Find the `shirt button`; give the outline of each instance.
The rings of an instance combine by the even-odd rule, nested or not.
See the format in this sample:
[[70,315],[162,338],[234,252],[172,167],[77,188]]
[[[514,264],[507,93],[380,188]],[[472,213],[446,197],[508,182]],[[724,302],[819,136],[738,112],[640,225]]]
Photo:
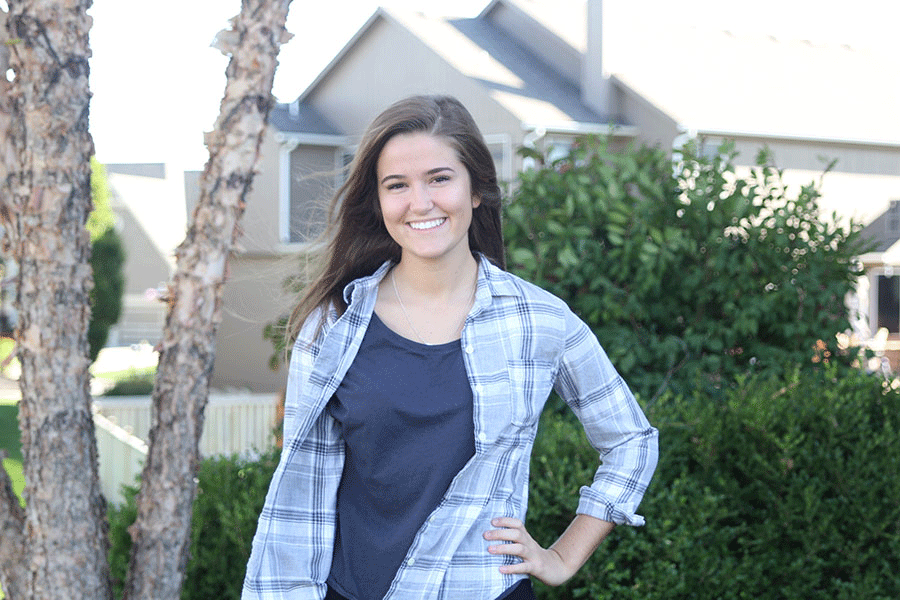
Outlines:
[[407,566],[411,567],[414,566],[415,562],[415,560],[414,558],[410,558],[407,562]]
[[471,354],[474,352],[474,348],[471,344],[466,346],[465,351],[467,354]]
[[480,432],[478,436],[479,441],[484,442],[486,441],[487,437],[485,433],[484,432]]

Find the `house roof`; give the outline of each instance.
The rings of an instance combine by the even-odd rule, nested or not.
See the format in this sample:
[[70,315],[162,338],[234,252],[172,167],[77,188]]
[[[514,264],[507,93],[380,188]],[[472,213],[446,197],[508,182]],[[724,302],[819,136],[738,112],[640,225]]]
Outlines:
[[842,45],[776,38],[768,35],[732,32],[695,27],[686,31],[650,22],[630,36],[618,36],[611,67],[617,78],[689,129],[737,134],[746,133],[786,137],[893,144],[900,143],[900,121],[897,117],[897,108],[900,104],[900,60],[890,54]]
[[[622,8],[626,3],[611,3],[604,10],[604,62],[615,83],[637,94],[688,131],[726,136],[755,136],[894,145],[900,144],[900,121],[895,114],[900,103],[900,57],[888,52],[842,45],[778,38],[757,33],[741,33],[672,21],[640,6]],[[529,124],[562,122],[607,123],[610,117],[597,114],[581,102],[578,84],[564,78],[491,22],[488,16],[499,4],[524,13],[582,55],[587,45],[585,0],[491,0],[477,18],[442,18],[409,11],[378,9],[299,98],[300,106],[380,18],[404,27],[456,69],[484,86],[493,99]]]
[[[900,241],[900,201],[895,200],[890,203],[888,210],[877,217],[862,230],[861,235],[875,246],[869,252],[879,253],[883,253],[887,252]],[[896,254],[898,249],[892,250],[892,254]]]
[[482,11],[478,17],[484,18],[500,4],[512,7],[524,13],[580,53],[585,53],[587,45],[587,28],[585,4],[585,0],[492,0]]
[[532,53],[518,44],[492,24],[482,19],[453,19],[441,25],[452,28],[454,37],[465,40],[469,52],[462,56],[458,51],[459,45],[434,49],[455,66],[485,87],[495,99],[523,121],[542,123],[555,123],[569,121],[588,123],[605,123],[611,120],[608,115],[599,115],[581,102],[579,88],[543,63]]
[[300,102],[288,103],[278,103],[269,113],[269,124],[280,131],[331,136],[342,134],[328,120],[317,112],[312,106]]
[[597,114],[580,101],[580,91],[576,86],[539,60],[533,53],[519,45],[507,34],[482,18],[444,18],[406,10],[388,9],[381,7],[372,16],[299,97],[298,101],[301,106],[306,105],[306,100],[345,56],[351,52],[362,37],[381,18],[402,26],[454,68],[482,85],[493,99],[525,123],[555,125],[565,123],[608,123],[609,117]]

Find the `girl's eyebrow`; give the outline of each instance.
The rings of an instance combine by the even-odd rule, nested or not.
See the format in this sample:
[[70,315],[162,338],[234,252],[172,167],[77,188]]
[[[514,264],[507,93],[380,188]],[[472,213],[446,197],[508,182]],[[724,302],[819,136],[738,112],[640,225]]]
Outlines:
[[[453,173],[457,172],[454,169],[448,166],[441,167],[437,167],[429,170],[424,174],[429,175],[433,175],[440,172],[447,171]],[[383,184],[392,179],[397,179],[402,180],[406,178],[406,176],[397,174],[386,175],[386,176],[382,178],[381,183]]]

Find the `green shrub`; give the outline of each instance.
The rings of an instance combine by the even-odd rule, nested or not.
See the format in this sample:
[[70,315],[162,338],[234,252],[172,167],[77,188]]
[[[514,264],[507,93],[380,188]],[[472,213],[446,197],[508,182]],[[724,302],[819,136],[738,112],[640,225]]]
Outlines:
[[117,379],[110,389],[103,393],[104,396],[145,396],[151,394],[154,387],[156,374],[155,369],[147,372],[141,372],[135,371],[122,378]]
[[834,336],[851,328],[844,297],[854,288],[859,271],[854,259],[864,251],[858,225],[834,226],[819,218],[818,190],[813,184],[789,192],[766,152],[758,156],[759,167],[746,177],[735,174],[733,145],[724,144],[713,158],[702,157],[690,143],[672,160],[662,150],[643,147],[620,152],[609,151],[603,140],[585,139],[566,157],[519,175],[517,190],[505,210],[504,227],[510,270],[564,299],[593,329],[610,354],[610,358],[639,396],[649,399],[668,389],[682,394],[700,383],[714,389],[731,382],[736,374],[754,371],[780,374],[784,365],[810,364],[824,356],[850,363],[854,357],[841,355]]
[[121,312],[125,283],[124,267],[125,261],[125,252],[123,243],[114,226],[115,218],[109,204],[109,192],[105,170],[93,157],[91,163],[92,170],[91,177],[92,198],[94,206],[86,225],[91,237],[92,248],[90,262],[94,280],[94,286],[90,293],[91,315],[88,332],[89,354],[91,361],[95,360],[107,341],[109,329],[118,321]]
[[[191,552],[182,593],[182,600],[218,600],[239,599],[252,540],[268,487],[280,453],[274,449],[253,461],[232,457],[211,458],[202,461],[198,475],[198,491],[193,507]],[[127,488],[126,501],[121,507],[111,507],[109,513],[111,546],[110,551],[110,565],[118,597],[127,572],[131,541],[127,529],[136,519],[135,497],[137,488]]]
[[[853,371],[840,374],[831,366],[819,372],[795,371],[782,378],[747,377],[719,401],[702,395],[662,398],[648,410],[648,417],[660,430],[661,458],[656,474],[639,512],[648,519],[645,528],[617,528],[576,577],[561,589],[536,585],[541,600],[576,598],[605,599],[748,599],[760,600],[861,599],[900,598],[900,580],[895,572],[900,558],[900,479],[896,476],[900,445],[900,393],[877,378]],[[529,529],[540,543],[550,544],[570,520],[579,486],[591,480],[597,457],[584,440],[577,423],[550,410],[544,417],[533,457]]]

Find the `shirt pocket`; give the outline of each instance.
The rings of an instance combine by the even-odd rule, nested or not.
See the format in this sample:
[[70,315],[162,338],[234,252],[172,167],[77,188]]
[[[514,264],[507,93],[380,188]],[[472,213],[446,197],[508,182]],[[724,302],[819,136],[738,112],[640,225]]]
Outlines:
[[511,425],[522,428],[531,427],[536,425],[545,402],[552,389],[553,365],[549,362],[531,359],[516,359],[508,361],[508,368],[510,383],[510,405]]

